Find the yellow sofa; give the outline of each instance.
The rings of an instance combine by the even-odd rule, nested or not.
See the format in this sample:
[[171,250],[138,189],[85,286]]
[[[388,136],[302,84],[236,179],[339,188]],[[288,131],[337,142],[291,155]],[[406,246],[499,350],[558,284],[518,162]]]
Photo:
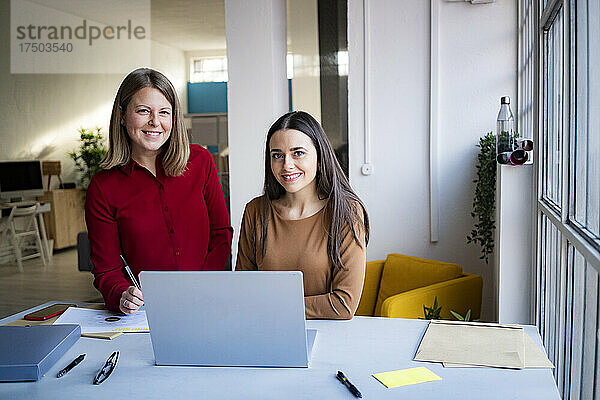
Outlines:
[[460,265],[429,260],[392,253],[388,255],[386,260],[367,262],[365,278],[362,295],[356,314],[360,316],[373,316],[416,319],[424,316],[423,305],[431,307],[437,295],[438,304],[441,308],[441,319],[455,319],[450,312],[452,310],[464,316],[467,310],[471,309],[471,319],[476,319],[480,316],[482,292],[482,279],[479,275],[463,273]]

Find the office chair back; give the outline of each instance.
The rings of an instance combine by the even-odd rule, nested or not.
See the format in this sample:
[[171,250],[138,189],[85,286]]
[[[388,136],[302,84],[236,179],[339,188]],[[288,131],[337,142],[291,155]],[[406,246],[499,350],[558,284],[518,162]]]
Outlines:
[[77,242],[78,264],[78,271],[92,271],[93,267],[90,257],[91,252],[91,248],[87,232],[80,232],[77,236]]

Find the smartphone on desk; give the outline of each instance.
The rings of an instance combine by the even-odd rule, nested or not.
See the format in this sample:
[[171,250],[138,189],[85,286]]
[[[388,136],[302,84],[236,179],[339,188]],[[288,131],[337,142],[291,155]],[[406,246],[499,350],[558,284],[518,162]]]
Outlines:
[[54,304],[39,310],[35,311],[24,316],[24,319],[29,320],[39,321],[46,320],[53,317],[57,316],[63,313],[67,308],[77,306],[74,304]]

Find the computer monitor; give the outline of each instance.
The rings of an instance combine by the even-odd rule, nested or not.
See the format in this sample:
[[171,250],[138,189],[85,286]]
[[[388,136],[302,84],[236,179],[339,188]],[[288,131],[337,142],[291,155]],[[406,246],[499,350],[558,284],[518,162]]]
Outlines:
[[0,161],[0,198],[4,201],[19,201],[26,198],[32,198],[43,195],[44,191],[42,177],[41,162],[38,160],[28,160],[24,161]]

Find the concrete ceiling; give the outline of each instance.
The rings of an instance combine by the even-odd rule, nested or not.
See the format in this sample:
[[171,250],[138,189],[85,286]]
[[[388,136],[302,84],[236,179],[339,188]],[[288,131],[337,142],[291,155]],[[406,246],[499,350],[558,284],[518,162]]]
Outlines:
[[185,51],[212,50],[222,50],[226,49],[224,0],[151,0],[151,36],[154,41]]

